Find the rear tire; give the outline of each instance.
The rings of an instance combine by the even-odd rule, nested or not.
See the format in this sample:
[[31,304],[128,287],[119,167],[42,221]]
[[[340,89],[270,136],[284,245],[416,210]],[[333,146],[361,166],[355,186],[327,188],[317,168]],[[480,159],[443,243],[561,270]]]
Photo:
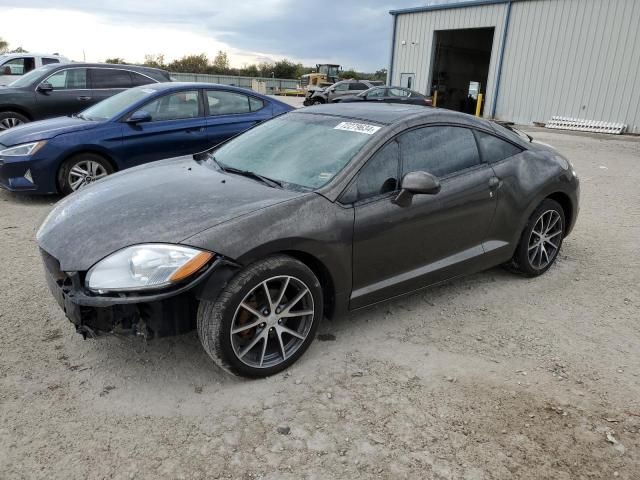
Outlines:
[[28,123],[30,120],[25,116],[19,113],[11,111],[7,111],[3,112],[0,112],[0,133],[21,124]]
[[197,319],[198,334],[204,349],[216,364],[230,373],[249,377],[265,377],[284,370],[296,361],[306,350],[313,340],[323,313],[323,298],[321,285],[312,271],[304,263],[285,255],[276,255],[249,265],[230,281],[215,301],[200,301]]
[[517,248],[511,260],[507,265],[510,270],[532,277],[545,273],[555,262],[561,248],[566,228],[564,210],[555,200],[545,199],[532,214],[522,234]]
[[67,195],[114,172],[111,163],[102,156],[98,154],[87,152],[83,152],[75,155],[64,161],[58,172],[58,183],[59,189],[62,194]]

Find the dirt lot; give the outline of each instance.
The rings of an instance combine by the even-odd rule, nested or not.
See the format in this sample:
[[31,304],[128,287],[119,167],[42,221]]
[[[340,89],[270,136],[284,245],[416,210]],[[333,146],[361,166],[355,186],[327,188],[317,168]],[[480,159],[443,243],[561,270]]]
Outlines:
[[494,269],[321,325],[324,341],[316,341],[300,362],[287,372],[265,380],[249,381],[229,377],[215,368],[203,352],[195,334],[143,344],[136,340],[109,338],[102,341],[84,341],[73,330],[46,289],[34,238],[35,229],[56,199],[26,198],[0,192],[0,262],[4,283],[0,293],[0,478],[263,478],[276,479],[439,478],[484,479],[539,478],[567,479],[640,478],[640,144],[634,139],[548,132],[532,131],[542,141],[553,144],[573,161],[582,181],[582,208],[576,229],[566,241],[559,262],[542,278],[525,279]]

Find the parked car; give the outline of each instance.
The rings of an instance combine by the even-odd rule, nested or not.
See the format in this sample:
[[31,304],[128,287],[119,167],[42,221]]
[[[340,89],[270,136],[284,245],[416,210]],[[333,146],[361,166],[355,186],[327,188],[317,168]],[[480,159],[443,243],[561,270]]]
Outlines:
[[338,97],[332,100],[331,103],[366,102],[370,101],[388,103],[413,104],[417,105],[428,106],[432,105],[431,99],[415,91],[402,87],[393,87],[381,86],[371,88],[356,95],[349,95]]
[[29,72],[44,65],[66,63],[70,63],[68,58],[55,54],[44,54],[22,53],[0,54],[0,85],[5,85],[14,81]]
[[172,80],[167,72],[159,69],[125,65],[73,63],[71,64],[49,64],[31,71],[12,83],[7,87],[0,87],[0,131],[8,129],[23,123],[64,115],[74,114],[113,95],[131,87]]
[[73,116],[61,117],[18,126],[0,134],[0,187],[13,191],[43,194],[54,193],[67,194],[114,172],[160,159],[201,152],[263,121],[294,108],[272,98],[248,90],[215,84],[197,83],[157,83],[127,90],[111,97]]
[[343,80],[323,89],[320,89],[309,91],[303,103],[306,106],[329,103],[342,96],[353,95],[363,92],[375,86],[383,85],[383,82],[379,81],[356,80],[350,79],[352,80]]
[[312,342],[321,319],[363,307],[450,279],[505,263],[513,270],[532,277],[547,272],[557,257],[563,240],[575,224],[578,212],[579,182],[570,162],[550,147],[530,142],[499,125],[464,114],[416,106],[367,104],[324,105],[291,112],[260,125],[200,156],[167,160],[116,175],[76,193],[56,205],[37,233],[50,289],[80,334],[91,336],[113,331],[135,333],[146,337],[170,335],[196,327],[205,350],[218,365],[237,374],[260,377],[275,373],[294,363]]

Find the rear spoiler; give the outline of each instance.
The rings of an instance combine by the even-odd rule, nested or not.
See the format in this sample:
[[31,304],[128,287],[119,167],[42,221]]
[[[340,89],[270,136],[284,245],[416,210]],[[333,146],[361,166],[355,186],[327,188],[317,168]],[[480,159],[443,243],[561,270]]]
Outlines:
[[509,122],[494,120],[492,120],[493,122],[498,124],[503,127],[521,136],[523,136],[527,138],[530,144],[533,142],[533,137],[530,135],[516,128],[514,123],[513,122]]

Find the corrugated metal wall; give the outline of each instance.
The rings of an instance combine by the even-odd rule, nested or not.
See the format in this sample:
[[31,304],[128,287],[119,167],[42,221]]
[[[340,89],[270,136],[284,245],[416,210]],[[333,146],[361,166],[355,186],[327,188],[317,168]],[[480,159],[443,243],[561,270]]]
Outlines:
[[513,3],[509,33],[505,54],[496,117],[522,123],[548,120],[555,115],[605,121],[627,123],[630,131],[640,134],[640,0],[531,0]]
[[493,92],[499,51],[506,8],[504,4],[469,7],[398,15],[397,20],[392,84],[399,85],[401,73],[415,73],[415,90],[423,93],[430,94],[431,73],[434,54],[434,32],[438,30],[445,30],[466,28],[495,27],[491,60],[487,83],[487,102],[485,106],[485,112],[491,112],[493,97],[489,92]]
[[[640,134],[640,0],[519,0],[513,2],[496,113],[497,118],[527,124],[536,121],[547,122],[553,115],[626,123],[630,131]],[[487,87],[487,104],[484,111],[487,117],[492,110],[497,68],[506,4],[497,4],[398,15],[392,82],[398,84],[402,72],[415,73],[419,91],[427,92],[433,54],[434,30],[494,26],[496,30]],[[411,41],[419,42],[412,46]]]

